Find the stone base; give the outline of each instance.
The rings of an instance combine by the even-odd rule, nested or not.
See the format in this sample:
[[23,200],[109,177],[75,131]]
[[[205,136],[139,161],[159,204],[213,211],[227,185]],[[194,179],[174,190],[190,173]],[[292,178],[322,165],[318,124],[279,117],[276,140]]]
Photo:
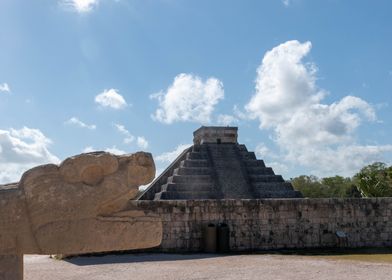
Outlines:
[[0,255],[0,280],[22,280],[23,278],[23,255],[19,254],[14,254],[16,255]]

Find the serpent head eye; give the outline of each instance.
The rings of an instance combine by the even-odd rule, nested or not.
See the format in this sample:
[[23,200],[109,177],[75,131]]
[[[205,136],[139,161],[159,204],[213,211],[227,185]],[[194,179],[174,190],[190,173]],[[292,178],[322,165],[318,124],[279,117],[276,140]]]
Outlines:
[[88,185],[94,185],[98,184],[103,180],[104,176],[104,172],[103,168],[99,165],[90,165],[83,169],[81,173],[81,178],[84,183]]
[[104,176],[111,174],[117,171],[118,167],[118,162],[117,157],[113,155],[105,152],[93,152],[95,153],[90,153],[78,155],[67,159],[61,163],[60,168],[60,172],[66,182],[75,183],[82,182],[89,185],[94,185],[98,184],[103,180]]

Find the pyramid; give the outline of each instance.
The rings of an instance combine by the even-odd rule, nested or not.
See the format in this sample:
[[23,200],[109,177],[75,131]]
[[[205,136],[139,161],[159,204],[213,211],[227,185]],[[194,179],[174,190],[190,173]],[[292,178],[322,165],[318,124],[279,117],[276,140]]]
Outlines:
[[257,159],[254,152],[248,152],[246,146],[237,142],[238,132],[238,127],[208,127],[202,126],[194,132],[194,145],[183,151],[177,158],[140,196],[138,200],[175,200],[180,199],[184,200],[197,199],[249,199],[272,198],[289,198],[302,197],[301,193],[294,190],[290,182],[286,182],[281,175],[276,175],[271,167],[267,167],[263,160]]

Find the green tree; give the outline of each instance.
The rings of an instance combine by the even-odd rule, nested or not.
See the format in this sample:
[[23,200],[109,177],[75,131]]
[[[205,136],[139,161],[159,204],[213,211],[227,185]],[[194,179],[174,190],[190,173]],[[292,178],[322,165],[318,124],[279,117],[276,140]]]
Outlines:
[[325,191],[322,186],[319,179],[315,176],[311,175],[309,176],[305,175],[301,175],[301,176],[291,179],[291,182],[294,188],[302,193],[304,197],[310,197],[315,198],[326,197]]
[[300,191],[305,197],[318,198],[341,197],[361,197],[351,178],[345,178],[341,176],[328,177],[320,179],[315,176],[309,176],[304,175],[291,179],[291,183],[295,189]]
[[385,163],[377,162],[364,167],[360,171],[360,172],[355,175],[356,184],[363,197],[387,197],[392,196],[392,167],[387,167]]
[[321,182],[323,186],[325,186],[328,197],[361,197],[360,193],[357,189],[352,179],[348,177],[336,176],[332,177],[327,177],[322,179]]

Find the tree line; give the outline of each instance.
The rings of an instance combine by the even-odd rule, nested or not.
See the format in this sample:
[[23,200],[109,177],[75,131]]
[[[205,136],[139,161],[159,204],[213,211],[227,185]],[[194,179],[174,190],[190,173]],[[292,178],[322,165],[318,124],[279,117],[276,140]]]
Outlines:
[[311,175],[303,175],[290,179],[291,182],[294,188],[302,193],[304,197],[317,198],[342,197],[358,197],[388,197],[392,196],[392,166],[388,166],[384,163],[380,162],[376,162],[362,168],[359,172],[352,177],[347,177],[347,178],[340,176],[321,178]]

